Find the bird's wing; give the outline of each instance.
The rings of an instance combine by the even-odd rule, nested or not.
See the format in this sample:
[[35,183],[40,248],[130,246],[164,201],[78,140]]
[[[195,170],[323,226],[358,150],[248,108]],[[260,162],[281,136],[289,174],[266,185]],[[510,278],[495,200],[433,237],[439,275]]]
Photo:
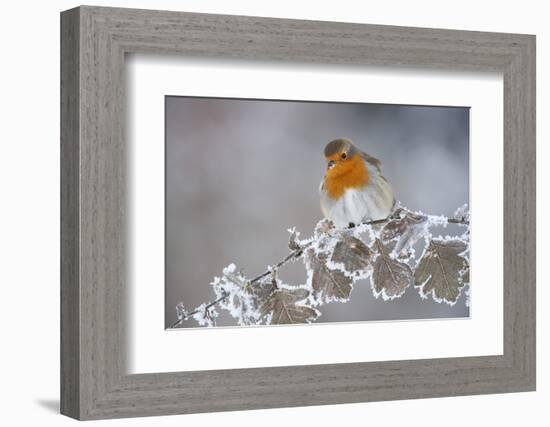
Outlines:
[[378,159],[373,157],[362,151],[361,150],[361,155],[365,161],[369,163],[375,167],[380,173],[381,171],[381,161]]
[[[374,166],[378,171],[380,175],[380,178],[384,180],[387,184],[388,183],[387,179],[381,174],[381,161],[378,159],[373,157],[362,151],[361,150],[361,154],[364,160]],[[395,197],[394,199],[394,206],[395,204]]]

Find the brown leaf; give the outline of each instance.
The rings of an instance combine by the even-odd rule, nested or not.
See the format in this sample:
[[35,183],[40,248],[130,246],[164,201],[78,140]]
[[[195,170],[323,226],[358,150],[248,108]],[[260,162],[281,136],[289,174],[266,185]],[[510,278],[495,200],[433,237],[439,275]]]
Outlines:
[[310,248],[306,253],[305,260],[307,269],[309,273],[314,296],[324,302],[333,300],[340,301],[346,301],[349,297],[352,290],[352,279],[346,276],[342,271],[329,269],[327,265],[327,255],[316,253],[314,249]]
[[377,293],[383,292],[383,297],[391,299],[401,296],[409,285],[413,282],[413,274],[410,268],[407,264],[397,261],[390,256],[391,250],[384,246],[380,240],[376,238],[375,246],[379,254],[374,263],[372,277],[374,288]]
[[415,274],[415,285],[421,288],[422,295],[427,295],[433,291],[433,296],[436,301],[444,301],[450,304],[455,304],[460,294],[460,289],[464,286],[464,282],[460,277],[461,272],[468,266],[467,260],[459,255],[467,249],[467,244],[460,240],[445,240],[435,239],[430,241],[428,247],[417,266]]
[[293,289],[282,288],[274,291],[260,308],[261,316],[272,314],[271,324],[291,324],[308,323],[314,320],[319,316],[319,312],[315,309],[306,305],[297,303],[304,300],[308,297],[309,293],[306,289],[301,288]]
[[372,253],[370,249],[360,240],[352,236],[347,235],[342,237],[336,244],[331,257],[331,261],[335,263],[341,263],[347,272],[358,272],[366,270],[370,263]]
[[399,215],[399,217],[391,220],[383,227],[382,232],[382,238],[385,240],[390,240],[401,235],[410,227],[419,225],[423,223],[427,220],[427,217],[417,214],[410,212],[402,208],[398,208],[393,215]]
[[396,214],[400,217],[391,220],[386,224],[382,230],[381,235],[383,241],[387,242],[391,240],[395,240],[394,253],[401,258],[406,259],[412,255],[410,249],[424,234],[427,217],[425,216],[413,213],[402,208],[399,208],[394,215]]
[[334,225],[331,220],[325,219],[323,219],[317,223],[314,232],[315,236],[319,236],[327,234],[330,230],[334,228]]
[[273,280],[265,282],[260,281],[253,284],[250,284],[245,287],[245,291],[252,297],[253,303],[256,307],[261,305],[277,288],[277,282]]

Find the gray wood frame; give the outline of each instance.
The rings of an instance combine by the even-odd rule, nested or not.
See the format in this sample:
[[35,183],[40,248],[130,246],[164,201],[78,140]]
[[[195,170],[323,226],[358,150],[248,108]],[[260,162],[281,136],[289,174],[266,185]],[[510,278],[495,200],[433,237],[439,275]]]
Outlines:
[[[93,7],[84,6],[61,13],[61,413],[79,419],[92,419],[283,407],[474,394],[527,391],[535,389],[535,36],[506,34],[233,16]],[[441,68],[455,70],[487,70],[504,72],[504,355],[494,356],[226,370],[127,375],[125,369],[125,300],[126,272],[124,95],[124,57],[129,52],[167,53],[193,56],[357,65],[366,64]]]

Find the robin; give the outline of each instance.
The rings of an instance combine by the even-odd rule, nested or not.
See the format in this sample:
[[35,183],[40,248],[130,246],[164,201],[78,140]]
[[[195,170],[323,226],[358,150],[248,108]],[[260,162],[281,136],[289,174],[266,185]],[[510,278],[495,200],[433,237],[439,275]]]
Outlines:
[[377,159],[370,156],[356,147],[351,140],[344,138],[338,138],[328,143],[323,151],[327,164],[327,169],[320,186],[320,193],[321,209],[325,217],[333,222],[337,228],[353,227],[363,222],[384,219],[390,215],[395,203],[392,187],[381,174],[381,162]]

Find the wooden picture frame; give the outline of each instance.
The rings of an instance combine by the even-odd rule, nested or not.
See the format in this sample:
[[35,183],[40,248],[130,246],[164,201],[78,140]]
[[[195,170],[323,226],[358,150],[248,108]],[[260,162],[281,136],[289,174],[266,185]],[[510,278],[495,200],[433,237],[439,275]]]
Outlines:
[[[61,412],[78,420],[175,414],[479,394],[535,390],[535,36],[529,35],[493,33],[186,13],[82,6],[61,13]],[[402,67],[423,67],[453,70],[486,70],[503,72],[504,86],[504,320],[503,355],[415,360],[126,375],[125,332],[126,258],[125,191],[124,63],[125,53],[164,53],[204,57],[237,58],[351,65],[369,64]]]

